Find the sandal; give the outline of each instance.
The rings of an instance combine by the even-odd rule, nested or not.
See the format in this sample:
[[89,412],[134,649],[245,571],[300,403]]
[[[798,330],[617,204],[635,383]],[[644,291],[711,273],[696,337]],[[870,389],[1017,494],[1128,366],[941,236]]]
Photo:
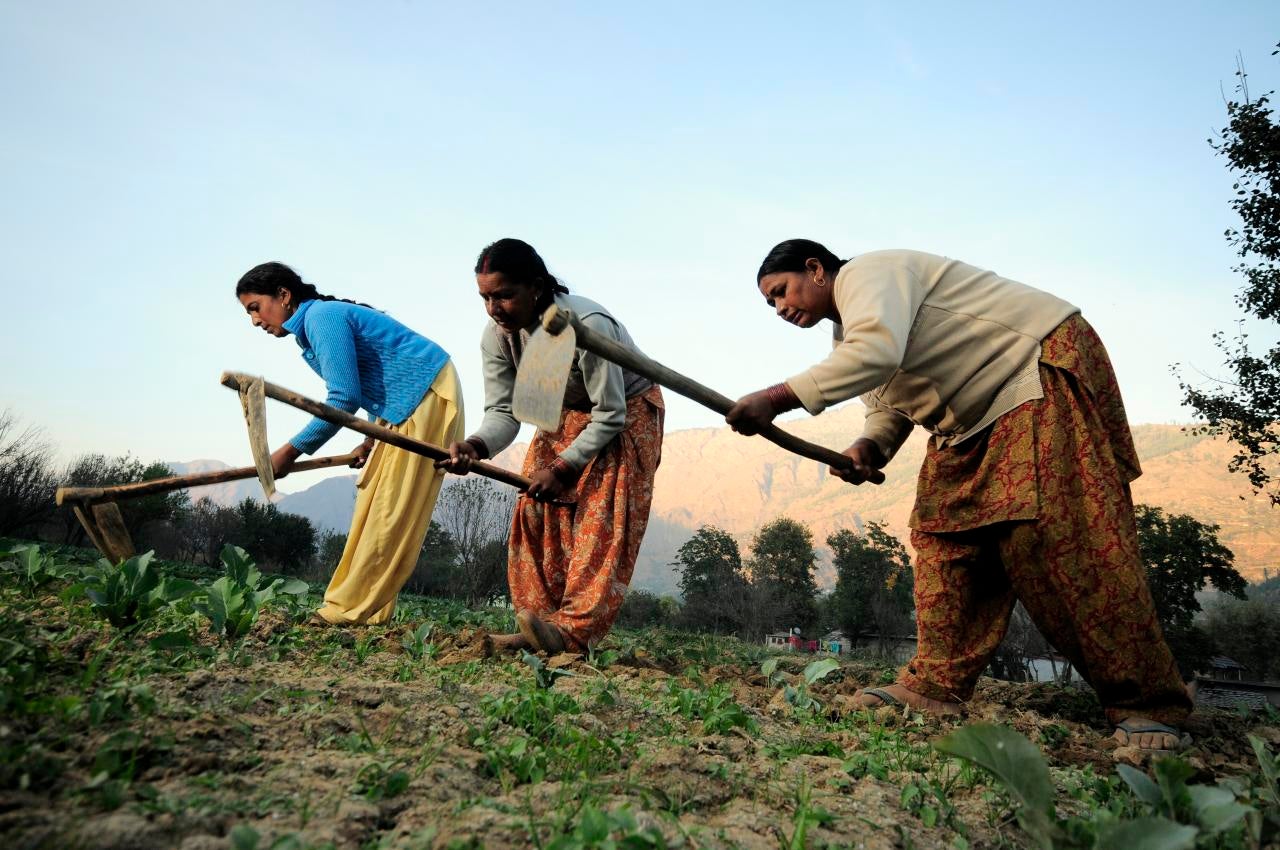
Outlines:
[[[863,688],[861,694],[873,696],[881,701],[881,706],[901,706],[903,703],[891,693],[881,688]],[[875,708],[878,706],[866,706],[866,708]]]
[[[1189,736],[1184,736],[1180,730],[1174,727],[1153,721],[1144,719],[1130,718],[1115,724],[1116,730],[1124,732],[1128,739],[1121,745],[1128,746],[1133,746],[1145,751],[1158,752],[1166,752],[1183,749],[1190,743]],[[1143,734],[1162,734],[1175,738],[1176,744],[1172,747],[1141,747],[1132,739]]]

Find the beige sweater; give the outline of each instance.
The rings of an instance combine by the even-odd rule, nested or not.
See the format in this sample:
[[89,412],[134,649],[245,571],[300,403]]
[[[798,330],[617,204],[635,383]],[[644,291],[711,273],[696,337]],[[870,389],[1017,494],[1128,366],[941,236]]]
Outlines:
[[816,415],[828,406],[860,395],[867,408],[863,437],[873,440],[889,459],[897,452],[915,424],[926,428],[945,448],[976,434],[1002,414],[1043,394],[1039,376],[1040,341],[1078,308],[1050,294],[949,258],[908,250],[887,250],[864,254],[846,263],[833,281],[833,298],[842,322],[836,326],[833,352],[826,360],[787,381],[808,412]]

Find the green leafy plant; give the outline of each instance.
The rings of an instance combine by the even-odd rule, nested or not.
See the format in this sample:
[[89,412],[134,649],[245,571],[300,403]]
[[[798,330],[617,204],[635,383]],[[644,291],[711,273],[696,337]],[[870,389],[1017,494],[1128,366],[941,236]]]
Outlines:
[[811,803],[811,787],[806,779],[796,791],[796,809],[792,821],[792,828],[790,834],[784,834],[780,839],[779,843],[781,850],[806,850],[808,832],[812,827],[832,823],[836,819],[831,813]]
[[0,636],[0,715],[19,715],[39,712],[43,704],[39,693],[40,683],[45,676],[49,660],[47,651],[42,645],[28,642],[21,630],[13,630],[15,639]]
[[411,781],[411,776],[407,771],[398,768],[393,762],[373,761],[362,768],[357,774],[353,789],[354,793],[362,795],[367,799],[374,802],[398,796],[407,789]]
[[545,663],[537,656],[525,651],[522,655],[522,661],[534,671],[536,684],[539,688],[550,689],[559,678],[573,676],[572,672],[564,669],[547,667]]
[[822,704],[810,694],[809,688],[839,668],[839,662],[832,658],[819,659],[807,664],[801,675],[801,681],[793,685],[787,682],[783,673],[777,669],[780,660],[776,655],[763,662],[760,669],[772,685],[782,685],[786,702],[801,711],[818,711]]
[[686,719],[701,719],[706,734],[725,734],[735,728],[741,728],[752,734],[758,734],[758,725],[732,697],[728,687],[722,684],[713,685],[705,691],[681,687],[674,678],[668,681],[668,694],[673,711]]
[[231,850],[307,850],[309,846],[294,833],[288,833],[276,837],[267,846],[261,843],[261,837],[257,830],[247,824],[241,823],[232,828],[228,834]]
[[42,587],[55,581],[61,580],[77,572],[74,565],[59,562],[53,555],[42,554],[39,547],[34,545],[16,546],[8,551],[0,551],[0,568],[14,577],[27,593],[33,594]]
[[[1242,801],[1248,789],[1228,783],[1211,786],[1187,784],[1195,770],[1178,758],[1163,759],[1154,764],[1155,779],[1127,765],[1118,766],[1118,774],[1133,791],[1141,813],[1136,818],[1124,819],[1107,810],[1095,811],[1091,817],[1058,818],[1053,805],[1054,791],[1046,764],[1039,750],[1021,734],[1004,726],[976,725],[956,731],[935,745],[939,751],[968,761],[995,775],[1013,800],[1015,817],[1037,846],[1044,848],[1096,848],[1100,850],[1182,850],[1193,847],[1236,847],[1246,831],[1255,846],[1263,840],[1262,823],[1267,814]],[[1263,769],[1257,797],[1264,805],[1275,790],[1276,762],[1260,741],[1254,741],[1255,752]]]
[[128,629],[151,617],[172,600],[187,595],[196,587],[192,582],[167,579],[151,566],[154,552],[150,551],[113,565],[105,559],[98,561],[98,570],[85,577],[83,581],[84,592],[96,613],[118,628]]
[[233,642],[247,634],[257,619],[262,608],[279,594],[299,595],[307,592],[307,584],[297,579],[287,580],[280,578],[269,581],[264,579],[250,556],[241,548],[228,544],[223,548],[220,557],[226,572],[208,588],[205,598],[195,604],[195,609],[209,620],[211,631],[221,639]]
[[131,683],[122,681],[112,683],[96,692],[84,705],[85,716],[91,726],[96,726],[109,721],[128,719],[149,714],[154,710],[156,703],[155,698],[149,686],[144,683]]
[[626,806],[609,812],[589,803],[584,805],[571,831],[554,839],[546,845],[547,850],[647,850],[651,848],[661,849],[668,846],[661,833],[652,827],[640,829],[635,817]]
[[415,629],[403,635],[401,644],[405,651],[412,659],[417,660],[434,656],[436,647],[434,643],[427,642],[433,631],[433,624],[429,622],[423,622]]

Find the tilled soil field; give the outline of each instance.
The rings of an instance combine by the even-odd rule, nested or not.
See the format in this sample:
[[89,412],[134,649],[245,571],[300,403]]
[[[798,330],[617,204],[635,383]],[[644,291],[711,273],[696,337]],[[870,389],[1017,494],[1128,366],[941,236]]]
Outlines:
[[[811,658],[784,654],[766,676],[763,650],[733,640],[659,631],[618,633],[588,657],[486,657],[484,633],[512,627],[509,611],[470,612],[452,604],[405,597],[393,626],[343,630],[304,625],[307,603],[264,609],[245,638],[218,641],[182,603],[125,631],[98,618],[71,579],[39,586],[0,583],[0,846],[8,848],[182,848],[692,847],[725,848],[1030,846],[1012,814],[1014,799],[990,774],[939,752],[933,742],[963,726],[980,722],[1009,725],[1038,746],[1051,768],[1058,817],[1096,824],[1145,813],[1116,773],[1119,763],[1152,768],[1149,755],[1115,745],[1091,691],[986,680],[960,720],[940,721],[903,709],[855,710],[849,697],[857,687],[890,681],[893,672],[870,662],[845,662],[810,684],[804,675]],[[1194,743],[1178,756],[1193,783],[1255,782],[1260,767],[1249,734],[1278,749],[1276,716],[1204,711],[1188,727]],[[201,570],[174,567],[198,581]]]

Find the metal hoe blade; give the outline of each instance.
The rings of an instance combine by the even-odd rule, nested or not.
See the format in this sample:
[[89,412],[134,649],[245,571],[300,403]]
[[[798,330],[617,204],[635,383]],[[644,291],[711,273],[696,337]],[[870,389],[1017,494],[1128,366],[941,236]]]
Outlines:
[[559,431],[562,408],[569,373],[576,347],[576,334],[571,326],[558,335],[549,334],[540,327],[531,335],[519,365],[513,394],[512,411],[516,419],[533,424],[542,430],[551,433]]
[[257,377],[238,390],[246,421],[252,456],[266,498],[270,500],[276,493],[273,467],[271,461],[271,455],[267,440],[264,383],[262,377]]

